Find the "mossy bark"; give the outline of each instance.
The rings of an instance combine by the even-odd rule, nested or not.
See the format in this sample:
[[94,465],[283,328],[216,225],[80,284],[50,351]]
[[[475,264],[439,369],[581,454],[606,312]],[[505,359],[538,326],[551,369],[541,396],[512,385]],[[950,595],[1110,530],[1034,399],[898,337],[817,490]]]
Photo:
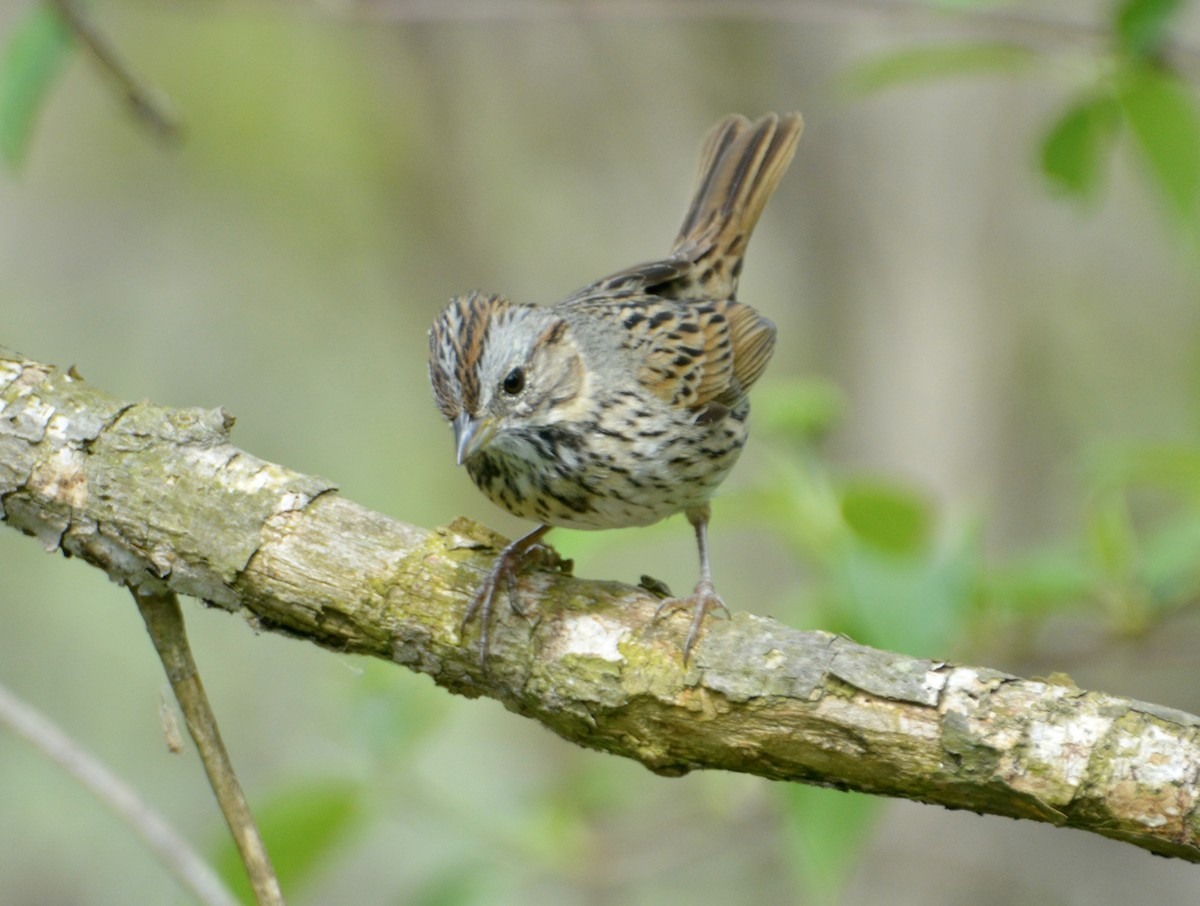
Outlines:
[[178,410],[116,400],[69,373],[0,349],[0,518],[54,550],[86,560],[126,586],[169,589],[244,616],[256,628],[283,633],[340,651],[384,658],[428,674],[453,693],[491,696],[576,743],[639,761],[660,774],[675,775],[699,768],[741,771],[773,779],[815,783],[1082,828],[1174,857],[1200,862],[1200,811],[1197,801],[1200,719],[1181,712],[1060,684],[878,651],[823,632],[801,632],[748,613],[708,623],[686,669],[680,658],[686,616],[653,622],[657,599],[638,587],[576,579],[558,570],[536,570],[520,580],[526,616],[498,607],[486,672],[480,670],[474,626],[460,634],[461,614],[503,539],[465,520],[430,532],[368,510],[337,495],[335,485],[258,459],[230,444],[231,419],[224,411]]

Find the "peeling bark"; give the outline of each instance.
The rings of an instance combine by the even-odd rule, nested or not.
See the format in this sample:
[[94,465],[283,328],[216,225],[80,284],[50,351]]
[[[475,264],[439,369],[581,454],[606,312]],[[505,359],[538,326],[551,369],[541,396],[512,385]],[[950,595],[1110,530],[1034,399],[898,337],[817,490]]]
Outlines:
[[181,410],[120,401],[64,371],[29,361],[0,348],[0,518],[54,550],[86,560],[126,586],[169,589],[244,616],[254,627],[291,635],[335,650],[384,658],[425,673],[451,691],[469,696],[488,695],[581,745],[634,759],[665,776],[712,768],[826,785],[1081,828],[1167,855],[1200,863],[1199,718],[1170,709],[1059,684],[873,650],[829,633],[801,632],[749,613],[709,622],[686,670],[679,654],[686,618],[651,621],[658,600],[642,589],[539,569],[521,580],[526,617],[498,608],[486,674],[479,669],[474,626],[460,636],[460,615],[503,540],[464,519],[432,532],[374,513],[339,496],[331,483],[260,460],[230,444],[231,417],[223,411]]

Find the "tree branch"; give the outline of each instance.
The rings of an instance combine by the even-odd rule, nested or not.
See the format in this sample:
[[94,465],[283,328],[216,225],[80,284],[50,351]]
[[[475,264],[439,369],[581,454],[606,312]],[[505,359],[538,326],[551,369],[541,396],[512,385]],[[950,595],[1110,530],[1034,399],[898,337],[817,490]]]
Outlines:
[[171,140],[179,138],[181,130],[179,119],[165,95],[140,80],[76,0],[46,0],[90,55],[101,70],[109,76],[137,119],[150,127],[160,138]]
[[176,593],[151,583],[142,583],[131,590],[180,707],[219,806],[225,818],[257,902],[261,906],[283,906],[284,900],[270,859],[220,734],[218,724],[204,689],[188,643],[181,610]]
[[[1049,50],[1082,48],[1106,53],[1113,38],[1111,25],[1101,17],[1100,21],[1064,14],[1058,8],[1049,13],[1031,8],[995,8],[982,4],[950,4],[928,0],[612,0],[566,3],[555,0],[351,0],[333,7],[336,14],[394,22],[497,22],[522,23],[661,20],[831,24],[842,28],[855,25],[885,27],[891,35],[904,28],[933,28],[942,33],[985,33],[991,38]],[[1193,72],[1200,61],[1200,50],[1176,40],[1167,40],[1162,49],[1164,58]]]
[[873,650],[828,633],[800,632],[749,613],[710,623],[685,670],[679,653],[686,620],[652,621],[656,599],[638,588],[539,570],[521,580],[531,612],[525,619],[498,608],[487,672],[480,671],[473,637],[460,638],[459,617],[502,540],[463,519],[433,532],[404,524],[340,498],[331,484],[255,458],[228,443],[232,419],[222,411],[176,410],[119,401],[68,373],[0,350],[0,517],[55,550],[86,560],[132,588],[165,588],[244,615],[253,625],[342,651],[384,658],[425,673],[451,691],[470,696],[488,695],[581,745],[631,758],[664,775],[711,767],[832,786],[1086,829],[1165,855],[1200,863],[1200,718],[1178,711],[1064,685]]
[[202,906],[237,906],[238,901],[211,868],[181,835],[131,787],[51,721],[4,686],[0,686],[0,725],[7,726],[68,772],[130,827]]

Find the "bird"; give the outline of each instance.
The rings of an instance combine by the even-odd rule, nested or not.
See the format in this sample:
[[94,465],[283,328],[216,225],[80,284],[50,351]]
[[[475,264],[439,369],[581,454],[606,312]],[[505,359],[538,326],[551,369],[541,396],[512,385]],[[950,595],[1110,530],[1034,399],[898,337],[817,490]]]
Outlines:
[[437,316],[429,332],[429,376],[437,408],[453,429],[456,460],[490,501],[538,526],[502,549],[463,615],[461,633],[480,616],[479,659],[486,669],[491,614],[502,589],[518,614],[518,578],[552,527],[595,530],[650,525],[682,511],[695,532],[701,574],[691,596],[663,600],[654,617],[689,608],[692,616],[682,650],[685,667],[709,612],[728,610],[713,584],[708,541],[711,497],[735,464],[748,437],[749,391],[762,374],[775,347],[776,325],[736,296],[747,244],[764,208],[792,160],[804,124],[800,114],[771,114],[754,121],[736,113],[720,120],[703,140],[692,199],[668,255],[612,273],[547,306],[476,291],[455,297]]

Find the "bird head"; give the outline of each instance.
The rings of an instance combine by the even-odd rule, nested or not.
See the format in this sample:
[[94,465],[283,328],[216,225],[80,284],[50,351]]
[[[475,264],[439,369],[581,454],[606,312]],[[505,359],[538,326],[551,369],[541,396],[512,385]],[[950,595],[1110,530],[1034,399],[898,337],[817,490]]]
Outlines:
[[456,298],[439,314],[430,332],[430,377],[437,405],[454,430],[457,463],[462,464],[488,447],[526,458],[537,454],[528,448],[530,431],[567,419],[585,383],[585,370],[566,322],[545,307],[514,304],[501,296],[474,294]]

